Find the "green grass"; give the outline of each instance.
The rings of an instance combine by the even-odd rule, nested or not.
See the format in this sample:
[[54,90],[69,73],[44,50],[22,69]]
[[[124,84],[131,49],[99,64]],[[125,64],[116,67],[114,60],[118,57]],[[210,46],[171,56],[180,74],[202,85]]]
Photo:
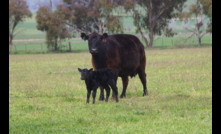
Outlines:
[[[120,99],[118,104],[110,98],[109,103],[98,101],[99,93],[99,89],[96,99],[96,103],[92,104],[92,98],[90,98],[90,103],[86,105],[86,90],[84,82],[80,78],[80,74],[77,70],[78,67],[83,68],[91,68],[91,57],[88,52],[76,53],[34,55],[9,55],[9,133],[24,134],[22,133],[40,134],[52,133],[55,134],[83,133],[101,134],[105,133],[110,134],[114,133],[119,134],[140,134],[144,133],[163,134],[207,134],[212,133],[212,47],[205,47],[201,48],[166,49],[160,50],[146,50],[147,65],[146,63],[147,84],[149,95],[142,98],[142,86],[138,76],[129,80],[126,98]],[[118,88],[120,94],[122,90],[122,83],[120,77],[118,80]]]

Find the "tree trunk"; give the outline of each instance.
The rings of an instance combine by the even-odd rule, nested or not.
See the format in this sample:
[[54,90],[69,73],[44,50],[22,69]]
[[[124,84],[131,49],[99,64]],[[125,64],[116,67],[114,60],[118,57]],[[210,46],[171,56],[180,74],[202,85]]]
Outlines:
[[101,20],[99,18],[98,21],[99,33],[101,36],[103,33],[103,24]]
[[9,52],[11,52],[12,46],[11,42],[10,44],[9,42]]
[[149,19],[148,18],[149,24],[149,37],[150,41],[147,47],[150,48],[152,48],[153,40],[154,36],[152,35],[154,34],[153,31],[153,27],[154,23],[153,25],[154,21],[153,23],[152,12],[153,9],[152,0],[149,0],[149,7],[148,11]]
[[50,0],[50,9],[52,13],[52,1]]
[[198,48],[199,47],[201,46],[201,38],[198,34],[197,37]]
[[[147,38],[145,37],[140,27],[138,27],[138,31],[140,32],[141,36],[145,43],[146,49],[148,45],[148,43]],[[138,26],[139,26],[139,25],[138,24]]]
[[144,40],[146,47],[147,48],[148,47],[148,43],[147,39],[143,34],[142,37],[143,41]]
[[57,39],[59,38],[55,37],[55,38],[54,51],[57,51],[58,50],[58,46]]
[[150,26],[149,33],[149,37],[150,41],[148,47],[148,48],[152,48],[154,37],[153,33],[154,35],[153,30],[153,29],[151,25]]
[[202,46],[201,45],[201,42],[200,29],[199,23],[197,23],[197,27],[196,25],[197,29],[196,35],[197,39],[198,47]]
[[12,35],[9,35],[9,51],[10,53],[12,48],[12,44],[13,36]]

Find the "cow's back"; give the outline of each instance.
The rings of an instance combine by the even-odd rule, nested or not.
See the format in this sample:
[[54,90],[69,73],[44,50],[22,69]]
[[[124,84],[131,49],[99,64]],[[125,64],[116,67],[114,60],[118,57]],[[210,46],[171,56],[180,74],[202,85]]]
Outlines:
[[[132,76],[136,75],[136,70],[139,65],[140,67],[140,63],[143,62],[145,62],[145,57],[144,46],[136,36],[127,34],[114,34],[107,37],[109,44],[107,45],[110,45],[108,49],[109,57],[108,55],[108,60],[110,60],[110,61],[114,59],[117,62],[119,62],[117,67],[119,70],[119,76],[128,76],[128,75]],[[111,68],[115,68],[116,67],[112,67],[108,66]]]

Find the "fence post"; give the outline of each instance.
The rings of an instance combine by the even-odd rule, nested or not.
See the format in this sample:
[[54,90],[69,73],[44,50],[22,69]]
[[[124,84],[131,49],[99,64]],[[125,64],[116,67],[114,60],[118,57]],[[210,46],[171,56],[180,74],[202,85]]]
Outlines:
[[171,39],[172,45],[173,47],[173,38]]
[[71,51],[71,45],[70,40],[68,44],[69,46],[69,51]]
[[163,40],[163,36],[162,39],[162,46],[164,46]]

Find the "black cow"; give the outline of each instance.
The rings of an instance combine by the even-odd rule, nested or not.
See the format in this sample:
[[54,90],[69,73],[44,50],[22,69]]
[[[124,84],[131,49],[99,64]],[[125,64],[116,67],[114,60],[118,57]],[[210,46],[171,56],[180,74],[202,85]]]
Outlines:
[[[107,33],[100,35],[94,32],[93,34],[87,35],[85,33],[81,33],[81,38],[88,41],[89,50],[92,56],[92,65],[94,69],[109,68],[113,69],[116,75],[122,78],[123,88],[121,96],[120,95],[121,98],[126,97],[126,90],[128,83],[128,76],[134,77],[137,73],[143,85],[143,96],[147,95],[148,93],[146,85],[146,75],[145,70],[146,62],[146,58],[143,44],[140,41],[136,36],[128,34],[119,34],[107,35]],[[103,88],[101,88],[100,100],[104,100],[104,97]],[[117,81],[117,76],[116,78],[116,83]]]
[[115,81],[115,77],[116,79],[115,73],[112,71],[113,70],[108,68],[104,69],[99,69],[95,71],[92,70],[94,69],[87,70],[89,69],[82,69],[78,68],[79,72],[81,72],[81,79],[84,80],[85,80],[85,82],[87,90],[87,99],[86,103],[89,103],[89,99],[91,92],[92,91],[93,91],[92,95],[93,99],[93,105],[95,102],[96,92],[98,87],[101,86],[105,88],[106,92],[106,100],[104,101],[108,102],[108,99],[110,94],[110,90],[109,86],[111,87],[113,91],[116,96],[116,102],[118,102],[118,90]]

